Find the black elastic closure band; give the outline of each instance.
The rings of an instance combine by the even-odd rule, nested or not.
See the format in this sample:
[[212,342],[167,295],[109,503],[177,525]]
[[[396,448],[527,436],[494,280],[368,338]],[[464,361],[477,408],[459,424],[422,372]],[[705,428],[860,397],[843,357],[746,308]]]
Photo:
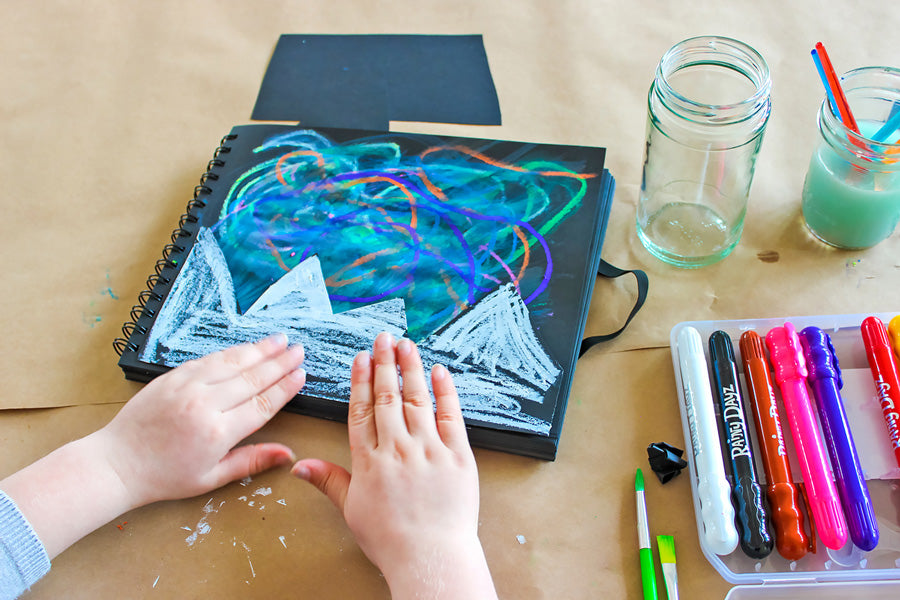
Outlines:
[[609,279],[613,279],[628,274],[633,274],[636,280],[638,292],[636,302],[629,315],[622,327],[616,331],[608,334],[592,336],[585,338],[582,342],[579,354],[579,358],[585,354],[591,347],[599,343],[613,339],[623,332],[642,307],[647,297],[649,286],[649,280],[645,272],[638,270],[624,270],[614,266],[601,259],[598,271],[598,275]]

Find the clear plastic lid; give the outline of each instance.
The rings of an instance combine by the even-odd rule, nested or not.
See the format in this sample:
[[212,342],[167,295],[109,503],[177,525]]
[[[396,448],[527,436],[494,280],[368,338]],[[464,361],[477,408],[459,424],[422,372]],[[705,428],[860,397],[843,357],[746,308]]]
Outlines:
[[[727,556],[718,556],[704,545],[703,536],[699,536],[701,548],[710,564],[730,583],[743,584],[731,591],[727,598],[806,598],[804,585],[826,582],[871,582],[856,588],[840,587],[836,596],[816,595],[818,600],[830,598],[885,597],[856,595],[855,590],[884,589],[900,591],[900,576],[900,471],[894,461],[887,430],[881,412],[860,332],[860,323],[868,316],[876,316],[886,323],[898,313],[877,313],[873,315],[810,316],[724,321],[679,322],[671,331],[670,343],[690,476],[696,523],[700,533],[703,527],[697,492],[697,480],[676,339],[683,327],[692,326],[699,332],[704,342],[706,357],[709,362],[708,338],[714,331],[723,330],[731,337],[737,357],[744,399],[748,400],[739,353],[739,338],[744,331],[754,330],[763,337],[770,329],[791,321],[798,331],[808,326],[817,326],[830,335],[841,366],[844,382],[842,393],[847,415],[867,481],[879,527],[880,539],[875,549],[866,553],[854,548],[852,552],[831,552],[818,540],[816,553],[808,553],[798,561],[789,561],[773,550],[772,554],[761,560],[749,558],[739,548]],[[779,392],[775,384],[776,399],[781,409],[785,440],[795,482],[800,480],[800,472]],[[751,425],[760,483],[764,483],[764,471],[760,463],[755,427]],[[764,596],[755,595],[757,586],[766,592]],[[777,590],[787,590],[784,595],[769,595]]]

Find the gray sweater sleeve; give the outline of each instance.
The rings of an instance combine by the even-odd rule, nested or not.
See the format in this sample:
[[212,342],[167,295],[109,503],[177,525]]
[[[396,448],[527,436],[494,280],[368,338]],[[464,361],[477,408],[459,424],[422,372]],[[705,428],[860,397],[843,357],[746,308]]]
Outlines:
[[16,598],[46,574],[50,569],[50,561],[42,543],[31,526],[11,499],[0,490],[0,600],[10,600]]

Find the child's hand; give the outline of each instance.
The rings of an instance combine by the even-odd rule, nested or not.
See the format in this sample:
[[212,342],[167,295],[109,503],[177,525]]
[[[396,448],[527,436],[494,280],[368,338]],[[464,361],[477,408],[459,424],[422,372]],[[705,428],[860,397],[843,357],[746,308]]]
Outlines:
[[[348,421],[353,476],[340,466],[314,459],[298,461],[292,473],[315,484],[341,510],[360,547],[385,576],[395,599],[421,594],[436,598],[496,598],[477,532],[479,495],[476,464],[468,442],[456,391],[448,371],[442,365],[435,366],[431,375],[436,404],[435,414],[416,346],[407,338],[396,344],[390,335],[382,333],[375,341],[373,354],[359,353],[351,369],[351,394]],[[398,366],[403,385],[398,381]]]
[[234,448],[244,438],[261,427],[299,391],[305,381],[305,373],[298,368],[303,359],[302,347],[287,348],[283,334],[249,345],[238,346],[185,364],[151,382],[133,397],[107,426],[79,440],[75,440],[1,481],[0,488],[16,503],[39,537],[51,559],[77,540],[126,511],[157,500],[187,497],[207,492],[229,482],[293,460],[290,449],[280,444],[261,444]]
[[285,335],[275,335],[254,344],[241,345],[189,362],[151,382],[128,402],[112,421],[97,433],[110,447],[110,460],[137,505],[159,500],[191,497],[220,487],[230,482],[293,460],[292,451],[284,445],[271,443],[234,447],[242,440],[265,424],[298,392],[305,382],[305,372],[299,367],[304,357],[302,346],[287,347]]

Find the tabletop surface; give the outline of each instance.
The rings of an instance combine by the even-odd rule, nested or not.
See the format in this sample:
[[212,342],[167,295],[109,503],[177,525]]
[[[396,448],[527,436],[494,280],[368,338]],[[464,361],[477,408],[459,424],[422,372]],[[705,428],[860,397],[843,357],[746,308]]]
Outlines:
[[[642,311],[619,339],[594,348],[578,362],[557,459],[553,463],[476,449],[481,487],[480,535],[501,598],[638,598],[641,593],[634,510],[633,469],[647,466],[646,445],[656,441],[684,447],[668,339],[671,328],[682,321],[900,311],[900,232],[868,251],[837,251],[807,234],[800,215],[800,189],[817,133],[815,115],[824,93],[809,54],[817,40],[825,43],[838,71],[869,65],[900,65],[895,33],[900,4],[829,1],[670,2],[512,1],[311,0],[306,2],[43,2],[7,4],[1,10],[0,178],[2,182],[3,328],[0,411],[0,478],[106,423],[141,385],[124,380],[112,344],[218,141],[234,125],[248,122],[260,81],[280,33],[356,33],[482,34],[500,104],[502,127],[393,122],[391,130],[605,147],[617,187],[602,257],[619,267],[644,269],[650,280],[650,294]],[[333,505],[310,486],[278,469],[192,499],[155,504],[126,514],[79,542],[54,560],[52,572],[31,590],[30,598],[208,597],[389,598],[386,582],[360,551]],[[730,257],[708,268],[681,271],[656,261],[644,250],[633,231],[646,123],[646,94],[660,56],[678,40],[707,33],[738,38],[758,49],[771,68],[773,110],[756,168],[743,239]],[[663,484],[647,479],[650,533],[675,535],[682,598],[723,598],[731,587],[700,554],[687,476]],[[252,438],[287,443],[299,457],[318,457],[350,465],[345,425],[282,413]],[[635,298],[634,283],[624,279],[596,283],[586,334],[607,333],[620,327]]]

